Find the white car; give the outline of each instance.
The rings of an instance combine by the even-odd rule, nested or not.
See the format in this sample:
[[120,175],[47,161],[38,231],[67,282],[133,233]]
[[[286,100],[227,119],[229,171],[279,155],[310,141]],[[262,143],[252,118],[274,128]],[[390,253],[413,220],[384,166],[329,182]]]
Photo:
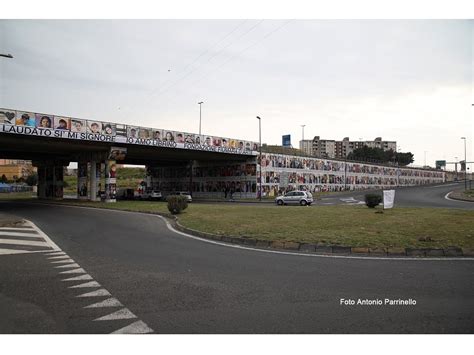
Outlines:
[[181,196],[185,196],[187,200],[187,202],[192,202],[192,197],[190,193],[188,192],[180,191],[176,191],[178,192],[173,192],[169,194],[169,196],[176,195]]
[[152,191],[146,191],[142,194],[140,195],[140,199],[145,200],[143,199],[154,200],[161,200],[162,198],[162,194],[160,191],[154,190],[150,190]]
[[311,205],[313,202],[313,197],[311,193],[306,191],[290,191],[284,195],[280,196],[275,199],[275,202],[277,205],[298,204],[302,206]]

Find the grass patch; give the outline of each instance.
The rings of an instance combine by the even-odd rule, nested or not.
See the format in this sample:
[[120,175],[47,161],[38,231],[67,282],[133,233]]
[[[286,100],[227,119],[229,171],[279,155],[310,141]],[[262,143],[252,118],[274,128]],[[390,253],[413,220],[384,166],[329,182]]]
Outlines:
[[[362,206],[330,206],[305,208],[299,207],[284,207],[280,208],[259,206],[203,205],[191,205],[179,218],[180,222],[188,228],[206,232],[230,236],[244,236],[267,240],[290,241],[339,245],[369,247],[441,247],[456,246],[474,248],[474,212],[465,210],[418,208],[398,208],[380,213]],[[422,241],[418,239],[430,237],[431,241]]]
[[11,193],[0,193],[0,200],[19,200],[32,199],[36,199],[36,192],[13,192]]

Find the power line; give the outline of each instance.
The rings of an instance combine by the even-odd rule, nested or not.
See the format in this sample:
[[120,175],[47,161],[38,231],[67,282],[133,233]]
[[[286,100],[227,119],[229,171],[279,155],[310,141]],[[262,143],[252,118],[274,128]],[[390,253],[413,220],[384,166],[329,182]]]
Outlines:
[[[188,68],[195,63],[203,56],[209,52],[210,50],[214,48],[224,40],[232,34],[244,24],[247,20],[245,20],[241,22],[229,32],[215,43],[200,54],[196,57],[181,70],[180,69],[179,73],[184,73],[187,69]],[[149,95],[151,96],[159,90],[156,90],[156,89],[151,91]],[[170,79],[168,79],[162,86],[162,87],[166,86]]]
[[[205,63],[209,62],[210,60],[220,54],[220,53],[231,45],[235,43],[236,41],[252,31],[265,20],[260,20],[259,22],[254,25],[235,39],[235,40],[231,42],[220,50],[215,54],[209,58],[208,59]],[[152,95],[155,99],[160,96],[167,92],[178,83],[190,75],[202,66],[204,64],[200,64],[202,65],[196,67],[180,78],[174,82],[169,86],[165,89],[159,92],[155,95]],[[150,99],[151,101],[151,96]]]
[[261,42],[273,34],[287,25],[295,20],[291,19],[269,32],[260,39],[245,48],[233,56],[229,59],[213,70],[209,71],[198,79],[190,84],[191,86],[199,82],[203,79],[210,73],[216,69],[219,69],[225,65],[229,63],[235,59],[243,53],[257,44]]
[[[295,20],[294,19],[290,19],[281,25],[272,30],[255,42],[245,48],[236,54],[216,68],[209,71],[202,76],[200,77],[196,80],[190,83],[188,87],[189,88],[193,86],[203,80],[208,74],[212,72],[216,69],[219,69],[225,65],[232,61],[244,52],[246,51],[257,44],[261,42],[273,34],[287,25],[291,22]],[[170,101],[175,103],[178,101],[174,100]]]

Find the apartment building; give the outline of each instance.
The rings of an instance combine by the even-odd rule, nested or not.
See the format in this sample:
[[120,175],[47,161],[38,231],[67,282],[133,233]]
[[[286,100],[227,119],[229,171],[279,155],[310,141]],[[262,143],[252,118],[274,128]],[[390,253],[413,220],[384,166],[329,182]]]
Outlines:
[[11,181],[15,181],[21,178],[25,178],[33,172],[32,161],[22,160],[0,159],[0,177],[5,176],[7,180]]
[[379,148],[386,151],[391,149],[395,151],[397,148],[396,141],[385,141],[380,137],[375,138],[373,141],[351,141],[347,136],[341,141],[321,139],[320,136],[316,136],[311,140],[300,141],[300,149],[307,154],[320,157],[331,158],[344,158],[354,150],[365,146],[373,148]]

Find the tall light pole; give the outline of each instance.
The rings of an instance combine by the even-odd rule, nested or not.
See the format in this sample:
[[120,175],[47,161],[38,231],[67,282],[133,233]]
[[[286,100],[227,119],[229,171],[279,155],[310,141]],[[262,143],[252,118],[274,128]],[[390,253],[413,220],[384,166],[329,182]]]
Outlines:
[[201,135],[201,123],[202,113],[201,109],[203,102],[204,101],[202,101],[198,102],[198,103],[200,107],[200,113],[199,128],[199,135]]
[[464,168],[465,166],[465,190],[467,190],[467,161],[466,144],[466,137],[462,137],[460,138],[464,140],[464,147],[465,158],[464,160],[465,164]]
[[424,169],[426,166],[426,155],[427,151],[424,151],[424,167],[423,165]]
[[302,140],[300,149],[303,150],[304,150],[304,129],[305,125],[301,125],[302,129]]
[[262,165],[261,167],[262,161],[262,157],[261,138],[261,118],[258,116],[256,116],[259,122],[259,201],[263,200],[262,199]]

